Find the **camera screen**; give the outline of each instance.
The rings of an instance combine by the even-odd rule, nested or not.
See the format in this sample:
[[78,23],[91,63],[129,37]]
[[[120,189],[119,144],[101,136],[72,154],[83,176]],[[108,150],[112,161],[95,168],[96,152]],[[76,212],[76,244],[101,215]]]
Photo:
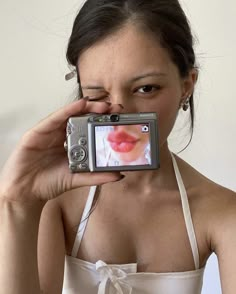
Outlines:
[[124,125],[106,126],[95,126],[95,139],[96,161],[96,167],[105,167],[128,166],[151,165],[150,135],[150,126],[147,122],[147,124]]

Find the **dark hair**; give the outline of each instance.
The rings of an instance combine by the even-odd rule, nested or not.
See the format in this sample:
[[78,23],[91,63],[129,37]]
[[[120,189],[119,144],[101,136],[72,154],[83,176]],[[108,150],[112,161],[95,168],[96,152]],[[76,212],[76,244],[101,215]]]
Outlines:
[[[76,66],[79,56],[87,49],[99,41],[104,39],[121,28],[126,24],[131,21],[142,29],[150,31],[158,40],[163,48],[167,49],[172,60],[177,67],[181,76],[186,77],[191,69],[195,68],[195,55],[193,47],[193,38],[189,24],[185,14],[178,1],[179,0],[87,0],[79,12],[75,20],[69,41],[66,56],[69,64]],[[187,147],[191,141],[193,133],[194,121],[194,111],[193,94],[190,99],[191,129],[191,137]],[[82,96],[81,88],[79,88],[79,94]],[[80,82],[79,74],[78,76],[78,82]]]

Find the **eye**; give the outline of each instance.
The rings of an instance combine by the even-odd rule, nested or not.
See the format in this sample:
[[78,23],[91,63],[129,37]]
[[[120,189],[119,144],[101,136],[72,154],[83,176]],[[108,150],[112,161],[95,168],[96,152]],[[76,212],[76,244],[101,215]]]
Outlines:
[[109,96],[107,95],[103,95],[101,96],[89,96],[89,101],[99,102],[104,101],[105,101],[109,100]]
[[142,94],[147,94],[152,93],[156,90],[159,90],[160,88],[160,86],[152,85],[147,85],[143,86],[137,89],[136,91]]

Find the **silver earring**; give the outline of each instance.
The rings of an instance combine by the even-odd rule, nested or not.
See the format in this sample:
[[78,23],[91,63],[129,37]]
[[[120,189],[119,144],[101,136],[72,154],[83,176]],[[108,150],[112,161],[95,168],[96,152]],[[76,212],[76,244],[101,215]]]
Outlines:
[[191,96],[187,97],[188,98],[184,101],[183,101],[181,106],[182,106],[183,111],[187,111],[189,109],[190,105],[190,100]]

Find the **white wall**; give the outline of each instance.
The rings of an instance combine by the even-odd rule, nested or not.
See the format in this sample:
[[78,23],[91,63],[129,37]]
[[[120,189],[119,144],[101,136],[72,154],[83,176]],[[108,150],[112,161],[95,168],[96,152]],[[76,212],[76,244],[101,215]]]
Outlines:
[[[0,0],[0,33],[1,37],[0,48],[0,87],[1,91],[0,100],[0,168],[23,132],[49,113],[71,100],[75,92],[76,86],[75,81],[65,82],[64,77],[68,70],[65,58],[66,45],[71,29],[73,19],[81,2],[72,0],[62,1],[50,0],[32,1],[28,0],[16,1],[6,1]],[[198,39],[196,47],[197,55],[200,66],[200,77],[196,93],[196,122],[193,141],[186,151],[180,155],[205,175],[215,181],[236,191],[235,172],[236,160],[235,152],[236,148],[236,121],[235,117],[236,103],[235,77],[234,72],[236,68],[236,35],[234,31],[236,24],[236,5],[234,0],[196,0],[182,0],[183,6],[192,23],[193,30]],[[221,294],[219,283],[218,271],[216,258],[212,255],[207,266],[203,290],[204,294]],[[182,134],[178,132],[173,133],[171,142],[180,138],[186,134],[186,130],[182,130]],[[183,145],[175,143],[172,150],[179,150]]]

